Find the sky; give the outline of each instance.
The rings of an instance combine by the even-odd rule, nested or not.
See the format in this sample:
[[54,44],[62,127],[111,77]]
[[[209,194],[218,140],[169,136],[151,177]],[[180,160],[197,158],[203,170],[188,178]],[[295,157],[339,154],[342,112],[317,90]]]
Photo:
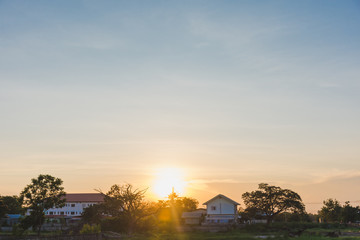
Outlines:
[[147,188],[150,197],[158,169],[169,167],[181,170],[187,187],[183,195],[194,197],[201,203],[220,193],[240,202],[242,193],[256,189],[259,183],[264,182],[293,190],[301,195],[308,211],[315,212],[326,198],[335,198],[342,202],[349,201],[356,206],[360,204],[360,194],[357,190],[360,183],[360,106],[360,1],[309,1],[212,1],[80,1],[10,1],[0,0],[0,195],[18,194],[38,174],[49,174],[63,179],[66,192],[92,192],[96,189],[108,190],[111,185],[129,183],[141,188]]

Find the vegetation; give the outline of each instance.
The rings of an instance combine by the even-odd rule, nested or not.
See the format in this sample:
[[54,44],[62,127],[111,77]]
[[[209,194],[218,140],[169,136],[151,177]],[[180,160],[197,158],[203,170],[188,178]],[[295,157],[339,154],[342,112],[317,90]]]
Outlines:
[[[346,224],[352,222],[360,221],[360,207],[352,207],[348,201],[343,206],[335,199],[328,199],[324,201],[324,205],[317,215],[307,214],[304,209],[304,205],[299,195],[290,190],[263,183],[259,185],[259,190],[244,193],[243,197],[246,209],[240,211],[242,220],[261,219],[266,219],[268,224],[252,224],[244,225],[239,229],[235,229],[220,233],[209,233],[199,232],[181,233],[176,230],[183,228],[181,221],[182,212],[194,211],[198,208],[198,202],[195,198],[181,197],[174,192],[169,195],[167,200],[163,200],[156,202],[147,202],[144,196],[147,189],[136,189],[131,184],[119,185],[113,185],[108,192],[104,194],[104,203],[93,205],[85,209],[82,218],[82,224],[68,230],[68,233],[90,234],[110,231],[123,233],[122,239],[174,239],[250,239],[259,238],[288,239],[296,236],[300,239],[330,239],[348,234],[347,239],[360,239],[355,236],[359,229]],[[19,197],[15,196],[0,196],[0,214],[23,213],[28,210],[29,215],[24,218],[19,226],[13,227],[13,234],[20,234],[31,226],[34,231],[27,234],[39,234],[45,218],[44,214],[46,210],[55,207],[62,207],[65,201],[64,197],[65,193],[62,184],[62,180],[48,175],[39,175],[37,179],[32,179],[31,183],[24,188]],[[323,223],[316,223],[319,217]],[[44,234],[55,234],[50,232]]]
[[319,216],[323,222],[339,222],[344,223],[355,222],[360,220],[360,209],[358,206],[356,207],[351,206],[349,202],[345,202],[345,203],[342,207],[340,204],[336,199],[328,199],[323,202],[324,206],[322,208],[318,213]]
[[22,227],[25,229],[32,227],[37,230],[39,236],[40,235],[41,227],[44,222],[45,218],[45,211],[51,208],[56,207],[60,207],[64,206],[65,201],[64,197],[65,195],[64,188],[60,185],[62,185],[63,181],[50,175],[43,175],[39,174],[38,178],[34,178],[31,180],[31,184],[27,185],[21,193],[20,196],[21,201],[25,209],[29,210],[30,214],[29,216],[26,216],[22,222]]
[[[95,207],[84,214],[89,221],[92,217],[92,222],[96,222],[95,218],[94,220],[95,215],[104,215],[111,216],[104,221],[104,225],[105,229],[112,230],[116,230],[124,232],[131,233],[141,228],[144,221],[148,221],[148,217],[154,214],[157,208],[152,203],[145,201],[144,195],[147,190],[136,189],[135,190],[131,184],[126,184],[121,186],[116,184],[115,183],[105,195],[105,200],[101,207]],[[89,211],[94,211],[91,215]]]
[[80,234],[84,234],[99,233],[101,232],[101,228],[100,225],[96,224],[92,225],[86,224],[85,223],[80,231]]
[[159,206],[159,210],[157,216],[162,225],[166,224],[170,225],[167,227],[175,227],[180,224],[181,220],[181,216],[183,212],[188,212],[196,210],[198,205],[198,201],[196,199],[187,197],[181,197],[177,194],[174,192],[169,195],[167,200],[161,200],[158,202]]
[[7,214],[19,214],[23,213],[23,211],[19,197],[15,196],[0,196],[0,218],[4,217]]
[[254,216],[259,215],[263,215],[266,219],[268,223],[272,222],[275,216],[281,213],[286,212],[297,212],[302,213],[305,209],[304,203],[303,205],[300,195],[288,189],[282,189],[279,187],[269,185],[265,183],[261,183],[259,186],[259,190],[243,193],[242,197],[246,206],[245,211],[250,215]]

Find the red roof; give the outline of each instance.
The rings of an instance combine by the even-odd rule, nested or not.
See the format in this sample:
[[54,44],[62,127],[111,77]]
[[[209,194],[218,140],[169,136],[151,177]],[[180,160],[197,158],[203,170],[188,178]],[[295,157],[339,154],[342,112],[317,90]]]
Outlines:
[[66,198],[66,202],[104,202],[104,194],[98,193],[67,193],[65,197]]

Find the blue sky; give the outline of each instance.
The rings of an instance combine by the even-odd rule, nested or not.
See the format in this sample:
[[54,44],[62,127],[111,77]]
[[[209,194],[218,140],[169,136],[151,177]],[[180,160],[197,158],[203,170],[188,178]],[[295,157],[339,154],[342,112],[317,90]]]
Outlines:
[[[260,182],[269,182],[300,191],[307,201],[321,202],[326,197],[335,197],[342,201],[360,199],[350,188],[359,182],[360,166],[358,144],[360,137],[359,121],[360,31],[360,1],[110,1],[0,1],[0,108],[2,115],[0,122],[0,182],[11,182],[0,187],[0,194],[16,194],[38,173],[49,173],[64,179],[68,192],[83,191],[87,192],[100,187],[105,189],[114,183],[129,182],[148,187],[154,168],[168,165],[186,169],[188,181],[193,183],[192,188],[203,191],[196,197],[205,199],[223,188],[237,200],[243,191],[250,190]],[[325,186],[334,186],[333,181],[345,183],[331,190]],[[234,185],[239,190],[234,194]]]

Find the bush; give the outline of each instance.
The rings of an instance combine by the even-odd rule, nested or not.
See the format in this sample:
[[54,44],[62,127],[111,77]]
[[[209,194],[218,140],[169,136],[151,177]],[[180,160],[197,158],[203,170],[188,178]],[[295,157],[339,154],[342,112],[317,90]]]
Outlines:
[[104,231],[110,231],[119,232],[123,233],[127,231],[128,227],[128,221],[126,221],[126,219],[122,217],[109,217],[111,218],[107,218],[101,221],[101,229]]
[[101,232],[101,228],[100,225],[96,224],[92,225],[86,224],[85,223],[80,231],[80,234],[84,234],[99,233]]

